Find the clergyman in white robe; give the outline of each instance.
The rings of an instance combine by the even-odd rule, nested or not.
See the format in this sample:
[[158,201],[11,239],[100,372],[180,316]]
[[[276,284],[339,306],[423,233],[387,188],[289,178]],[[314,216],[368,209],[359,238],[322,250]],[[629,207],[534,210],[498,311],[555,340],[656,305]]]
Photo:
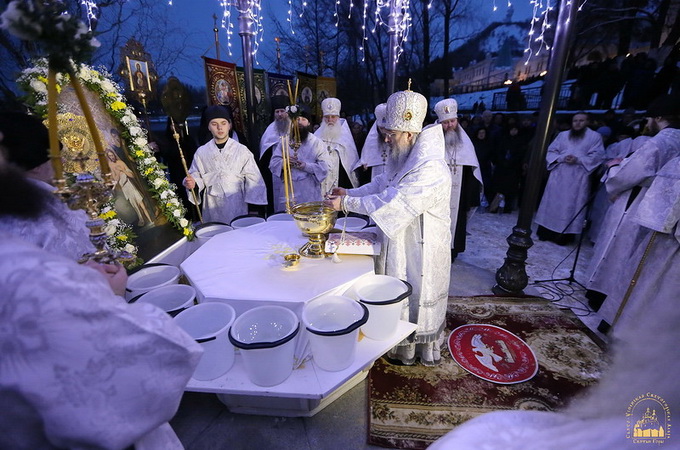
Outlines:
[[606,248],[594,256],[593,263],[594,267],[588,287],[608,295],[599,311],[605,321],[611,324],[615,317],[622,300],[621,296],[613,295],[619,290],[621,285],[628,285],[636,267],[626,263],[647,232],[637,223],[630,219],[636,215],[640,202],[645,198],[647,190],[661,168],[673,158],[680,156],[680,129],[665,127],[628,158],[624,159],[619,166],[611,167],[606,183],[607,192],[612,196],[630,195],[633,189],[639,191],[621,219],[620,223],[609,241],[605,242]]
[[352,187],[360,186],[357,177],[353,170],[359,158],[356,146],[350,129],[345,118],[339,118],[336,124],[332,128],[324,120],[314,134],[323,142],[324,148],[327,153],[328,173],[326,178],[321,185],[321,190],[322,196],[329,192],[335,187],[339,185],[340,169],[341,164],[350,180]]
[[347,190],[345,205],[348,211],[369,215],[377,225],[383,237],[381,252],[376,263],[376,273],[389,275],[409,282],[413,288],[413,293],[403,307],[402,318],[418,325],[415,335],[402,344],[422,344],[426,348],[418,355],[424,364],[432,364],[439,359],[438,343],[444,326],[450,279],[450,243],[451,239],[450,218],[450,208],[451,182],[450,171],[444,159],[444,136],[440,124],[423,130],[418,136],[403,166],[391,167],[364,186]]
[[[323,147],[323,142],[310,133],[296,152],[291,145],[289,149],[290,155],[305,163],[304,168],[291,167],[291,176],[295,203],[302,203],[322,200],[321,189],[321,184],[328,174],[328,154]],[[273,176],[283,179],[283,162],[281,144],[280,141],[274,149],[269,166]],[[278,196],[275,200],[275,211],[280,212],[285,210],[285,191],[280,191]]]
[[[199,194],[199,200],[202,204],[203,222],[215,222],[230,223],[234,218],[248,213],[247,204],[267,205],[267,201],[265,184],[252,154],[248,148],[229,138],[221,150],[217,146],[214,139],[197,149],[189,173],[194,178]],[[193,197],[189,192],[189,198],[193,203]]]
[[[556,233],[577,234],[581,232],[586,215],[586,204],[589,200],[590,190],[589,176],[601,163],[604,157],[604,150],[601,135],[586,127],[584,136],[575,140],[570,138],[571,130],[559,133],[556,139],[549,145],[546,158],[547,168],[550,174],[535,220],[537,224]],[[573,165],[565,162],[565,156],[572,155],[578,159]]]
[[3,294],[0,312],[0,343],[2,350],[0,361],[0,403],[4,411],[0,416],[0,449],[90,448],[117,449],[124,448],[178,450],[184,447],[167,423],[177,411],[184,389],[200,359],[202,349],[160,309],[148,303],[127,304],[123,298],[115,295],[104,276],[91,268],[76,263],[61,255],[54,254],[0,232],[0,290]]
[[389,150],[389,146],[386,142],[380,128],[384,127],[385,123],[386,104],[382,103],[375,107],[375,120],[369,131],[365,141],[359,158],[351,170],[356,170],[362,167],[365,169],[371,168],[371,179],[383,173],[388,158]]

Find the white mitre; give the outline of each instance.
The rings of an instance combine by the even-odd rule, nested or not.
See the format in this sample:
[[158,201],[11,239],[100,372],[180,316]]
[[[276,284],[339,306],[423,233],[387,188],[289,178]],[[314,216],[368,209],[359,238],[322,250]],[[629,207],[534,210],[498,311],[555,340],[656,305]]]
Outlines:
[[408,90],[394,93],[388,99],[386,113],[385,128],[392,131],[397,131],[417,133],[421,132],[423,122],[427,114],[428,104],[426,98],[422,95],[413,91]]
[[440,101],[435,105],[434,110],[438,117],[439,123],[451,119],[456,119],[457,117],[458,105],[456,100],[452,98],[448,98]]
[[322,101],[321,105],[323,116],[335,115],[338,116],[340,115],[341,107],[341,103],[339,99],[330,97]]

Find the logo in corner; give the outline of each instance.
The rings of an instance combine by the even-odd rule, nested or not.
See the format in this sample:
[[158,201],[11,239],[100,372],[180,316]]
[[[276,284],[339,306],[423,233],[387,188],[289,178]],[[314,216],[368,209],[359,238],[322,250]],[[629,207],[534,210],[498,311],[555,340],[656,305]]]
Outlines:
[[664,399],[657,395],[648,392],[635,398],[630,404],[626,412],[626,438],[631,440],[635,444],[663,444],[670,438],[671,432],[671,418],[670,409]]

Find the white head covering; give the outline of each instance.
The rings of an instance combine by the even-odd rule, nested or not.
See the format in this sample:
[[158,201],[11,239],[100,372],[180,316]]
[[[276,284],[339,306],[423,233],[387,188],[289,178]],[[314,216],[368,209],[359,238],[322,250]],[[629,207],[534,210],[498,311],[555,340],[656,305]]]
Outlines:
[[458,107],[457,102],[454,98],[449,98],[440,101],[435,105],[434,109],[440,123],[446,120],[453,119],[457,119],[457,113]]
[[394,93],[388,98],[386,114],[385,128],[393,131],[397,131],[419,133],[422,129],[422,125],[427,113],[428,104],[426,98],[422,95],[413,91],[408,90]]
[[322,101],[321,105],[323,116],[335,115],[339,116],[341,109],[341,103],[339,99],[330,97]]
[[380,127],[385,127],[386,121],[386,115],[387,105],[386,103],[382,103],[378,105],[377,105],[374,111],[375,119],[376,117],[375,123]]

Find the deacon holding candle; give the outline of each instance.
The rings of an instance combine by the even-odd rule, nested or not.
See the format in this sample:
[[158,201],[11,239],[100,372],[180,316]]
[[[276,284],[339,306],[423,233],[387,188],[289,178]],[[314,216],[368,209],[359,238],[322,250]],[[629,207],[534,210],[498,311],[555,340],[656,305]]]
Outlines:
[[416,332],[387,353],[388,361],[397,364],[413,365],[418,359],[425,366],[435,366],[441,361],[440,348],[444,340],[445,317],[449,288],[451,264],[450,245],[451,240],[450,215],[451,175],[445,159],[445,142],[441,124],[422,129],[422,124],[427,112],[427,100],[420,94],[408,90],[392,94],[387,101],[385,128],[385,140],[389,146],[389,153],[384,172],[373,179],[370,183],[355,189],[335,188],[331,197],[323,203],[335,209],[369,215],[378,226],[383,236],[381,252],[377,261],[376,273],[389,275],[410,282],[414,292],[403,305],[402,318],[418,325]]
[[[296,121],[299,132],[300,145],[298,149],[294,130],[291,134],[287,153],[283,147],[280,141],[274,149],[269,167],[273,176],[283,180],[288,179],[293,189],[295,203],[302,203],[322,200],[321,191],[321,184],[326,177],[328,172],[327,152],[324,151],[323,142],[311,132],[312,128],[310,120],[311,114],[308,108],[303,105],[297,105],[288,108],[291,119]],[[275,198],[275,211],[280,212],[286,210],[286,197]],[[287,173],[286,160],[290,161],[290,173]],[[291,192],[282,192],[290,198]]]

